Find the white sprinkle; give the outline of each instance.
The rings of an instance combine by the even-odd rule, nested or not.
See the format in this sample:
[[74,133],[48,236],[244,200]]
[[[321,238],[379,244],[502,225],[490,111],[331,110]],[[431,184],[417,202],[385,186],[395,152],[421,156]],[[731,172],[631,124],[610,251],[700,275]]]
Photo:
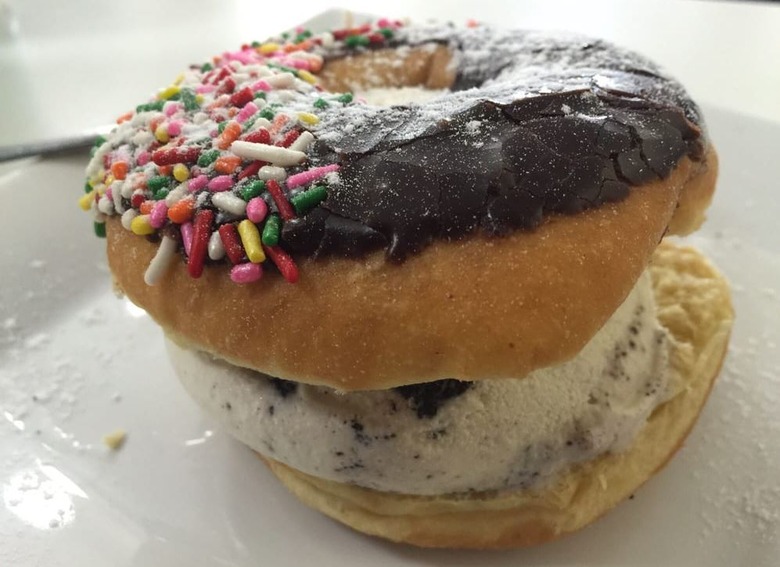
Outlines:
[[134,144],[139,147],[139,151],[136,153],[140,153],[141,149],[147,147],[153,142],[154,138],[153,134],[147,130],[141,130],[134,135],[131,139]]
[[323,47],[329,47],[333,45],[335,40],[333,35],[329,32],[324,32],[319,36],[322,42]]
[[121,217],[121,223],[123,227],[127,230],[131,230],[131,222],[139,213],[135,210],[131,208],[124,212]]
[[212,197],[212,203],[220,209],[229,213],[239,216],[244,215],[246,211],[246,202],[237,196],[229,192],[222,192],[218,193],[214,193]]
[[113,183],[111,187],[113,202],[114,209],[116,213],[121,214],[125,212],[125,209],[122,203],[122,194],[124,182],[122,181],[118,181]]
[[113,213],[114,205],[112,200],[107,197],[109,196],[103,195],[98,202],[98,210],[102,213],[106,215],[110,215]]
[[313,141],[314,141],[314,137],[312,133],[308,131],[304,131],[289,147],[288,149],[301,152],[305,152]]
[[300,164],[307,158],[303,152],[266,144],[255,143],[243,141],[234,141],[229,149],[236,155],[244,159],[259,160],[269,162],[277,166],[286,167]]
[[292,73],[284,72],[283,73],[279,73],[269,76],[265,79],[268,84],[277,89],[289,88],[293,86],[295,82],[295,77]]
[[[271,127],[271,122],[265,118],[259,117],[255,122],[252,128],[252,132],[261,128],[265,128],[267,129]],[[256,103],[262,100],[263,99],[256,99]],[[260,105],[257,106],[260,108]]]
[[151,286],[158,282],[160,278],[166,271],[171,261],[175,256],[178,246],[176,241],[168,236],[163,236],[159,247],[154,257],[150,263],[144,275],[144,280],[147,285]]
[[131,180],[134,180],[136,176],[135,174],[130,174],[126,180],[122,182],[121,191],[121,196],[128,199],[132,196],[134,189],[133,190],[134,183],[131,183]]
[[204,123],[208,121],[209,117],[207,113],[203,112],[199,112],[193,115],[193,123],[199,125]]
[[165,198],[166,205],[170,207],[184,198],[188,194],[186,181],[172,190]]
[[280,167],[268,166],[264,166],[260,168],[257,174],[258,178],[265,181],[270,180],[282,181],[286,179],[287,175],[286,170]]
[[211,235],[208,244],[208,255],[210,259],[217,261],[222,259],[225,255],[225,251],[223,243],[220,235],[218,231],[214,231]]

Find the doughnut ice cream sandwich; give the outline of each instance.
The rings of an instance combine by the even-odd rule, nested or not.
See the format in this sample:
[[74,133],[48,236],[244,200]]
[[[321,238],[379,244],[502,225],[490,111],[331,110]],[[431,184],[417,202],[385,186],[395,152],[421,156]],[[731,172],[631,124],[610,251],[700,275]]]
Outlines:
[[413,24],[384,19],[358,27],[315,34],[303,28],[229,52],[191,67],[151,99],[119,118],[116,129],[93,149],[82,207],[94,214],[96,233],[107,238],[108,260],[117,290],[144,309],[161,326],[172,365],[190,396],[228,432],[252,449],[291,492],[313,508],[366,534],[426,547],[495,548],[536,545],[582,529],[628,497],[666,464],[683,443],[707,399],[727,348],[733,315],[727,282],[699,252],[665,239],[697,230],[714,192],[718,159],[699,110],[682,87],[646,58],[597,39],[475,25]]

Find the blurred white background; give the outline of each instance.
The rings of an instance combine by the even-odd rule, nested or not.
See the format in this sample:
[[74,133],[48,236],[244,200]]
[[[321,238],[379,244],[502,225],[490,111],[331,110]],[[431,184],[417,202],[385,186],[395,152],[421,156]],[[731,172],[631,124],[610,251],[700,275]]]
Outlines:
[[[201,62],[222,50],[290,28],[335,5],[309,0],[287,3],[244,0],[168,2],[149,0],[118,2],[79,0],[2,0],[0,43],[0,145],[70,134],[107,123],[165,85],[190,62]],[[469,18],[514,27],[573,30],[603,37],[645,53],[666,67],[688,87],[695,99],[709,106],[716,106],[780,122],[780,4],[681,0],[608,2],[601,0],[543,0],[458,2],[403,0],[383,4],[362,0],[343,0],[338,6],[360,12],[379,12],[392,17],[435,18],[463,22]]]

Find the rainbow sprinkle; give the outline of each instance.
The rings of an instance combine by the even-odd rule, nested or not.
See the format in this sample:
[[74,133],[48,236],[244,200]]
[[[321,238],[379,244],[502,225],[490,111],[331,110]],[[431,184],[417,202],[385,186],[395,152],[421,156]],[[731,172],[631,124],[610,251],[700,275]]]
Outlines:
[[264,263],[271,262],[288,282],[295,283],[300,275],[293,259],[282,247],[281,231],[284,223],[306,214],[327,200],[329,186],[339,182],[337,163],[310,163],[309,150],[316,139],[318,112],[332,105],[356,104],[351,93],[326,93],[318,84],[317,74],[323,67],[322,49],[336,47],[351,49],[380,46],[392,39],[401,22],[382,19],[372,24],[317,34],[301,28],[265,42],[243,45],[238,51],[227,52],[202,65],[194,66],[150,100],[118,118],[113,134],[95,141],[80,207],[93,213],[95,234],[104,238],[106,217],[120,216],[123,229],[161,242],[143,278],[150,286],[159,281],[177,256],[177,250],[184,249],[189,274],[197,279],[209,263],[231,262],[230,279],[238,284],[249,284],[262,278]]

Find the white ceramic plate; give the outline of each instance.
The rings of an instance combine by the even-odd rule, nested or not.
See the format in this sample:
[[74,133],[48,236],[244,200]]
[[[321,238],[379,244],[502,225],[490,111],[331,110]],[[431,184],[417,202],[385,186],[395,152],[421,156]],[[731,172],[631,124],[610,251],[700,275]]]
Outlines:
[[[780,561],[780,396],[780,239],[777,235],[779,160],[775,153],[780,127],[714,109],[706,109],[711,132],[721,152],[722,172],[719,190],[706,227],[690,241],[704,249],[732,281],[738,318],[724,372],[694,432],[679,455],[629,501],[585,531],[537,549],[495,553],[428,551],[390,544],[351,532],[301,505],[280,486],[252,453],[226,436],[189,401],[171,371],[164,355],[161,333],[143,312],[112,294],[101,241],[91,234],[91,220],[76,208],[86,157],[76,156],[12,163],[0,168],[0,483],[0,566],[66,565],[93,566],[319,565],[437,565],[776,566]],[[127,431],[126,445],[115,453],[103,446],[102,437],[118,428]]]

